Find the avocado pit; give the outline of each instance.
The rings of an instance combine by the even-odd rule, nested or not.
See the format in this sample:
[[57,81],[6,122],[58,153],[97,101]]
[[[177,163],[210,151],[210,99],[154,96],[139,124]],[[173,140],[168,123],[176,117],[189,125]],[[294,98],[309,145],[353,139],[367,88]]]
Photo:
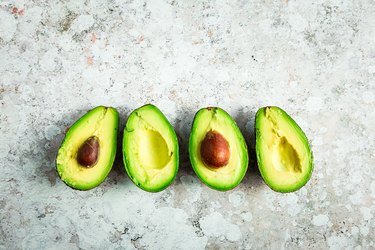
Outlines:
[[201,144],[200,152],[203,162],[210,166],[215,168],[219,168],[224,166],[228,164],[230,157],[229,143],[220,133],[210,130],[206,135]]
[[87,139],[81,146],[78,151],[77,156],[77,160],[79,164],[85,167],[90,168],[94,166],[97,162],[99,154],[100,148],[99,141],[97,137],[96,136],[92,136]]

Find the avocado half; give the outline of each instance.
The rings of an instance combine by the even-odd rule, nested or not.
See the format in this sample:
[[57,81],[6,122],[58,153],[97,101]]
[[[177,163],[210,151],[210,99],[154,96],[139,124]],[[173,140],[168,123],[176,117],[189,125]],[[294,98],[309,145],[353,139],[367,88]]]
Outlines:
[[56,167],[58,174],[62,181],[72,188],[80,190],[88,190],[96,187],[104,181],[111,169],[115,158],[117,145],[118,117],[119,117],[116,108],[100,106],[91,110],[74,123],[67,132],[58,152],[56,160]]
[[256,114],[255,128],[256,130],[256,151],[258,166],[261,174],[266,184],[275,191],[284,193],[296,191],[305,185],[311,177],[313,169],[313,157],[307,137],[298,125],[285,111],[278,107],[272,106],[260,108]]
[[155,106],[151,104],[147,104],[133,111],[128,118],[124,131],[123,142],[123,159],[126,171],[133,183],[143,190],[151,192],[157,192],[162,190],[169,186],[174,180],[178,170],[179,158],[179,148],[176,134],[172,126],[162,112]]
[[201,108],[196,114],[193,123],[189,141],[189,154],[192,167],[200,180],[208,186],[219,191],[224,191],[232,189],[240,183],[245,175],[248,167],[248,153],[245,140],[241,132],[236,123],[227,112],[220,108],[216,107]]

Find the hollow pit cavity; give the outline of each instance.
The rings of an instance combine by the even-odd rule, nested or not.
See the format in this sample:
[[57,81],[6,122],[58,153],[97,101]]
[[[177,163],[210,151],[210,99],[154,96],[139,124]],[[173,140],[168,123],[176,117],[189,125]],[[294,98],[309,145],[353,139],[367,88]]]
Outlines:
[[282,171],[286,171],[290,172],[301,173],[302,172],[302,168],[300,158],[297,152],[293,146],[288,141],[285,136],[282,136],[275,145],[273,149],[272,156],[272,160],[273,164],[277,170]]
[[171,157],[169,153],[168,147],[166,142],[159,132],[152,130],[145,130],[140,133],[139,139],[139,159],[142,165],[147,169],[160,169],[166,166],[169,161]]

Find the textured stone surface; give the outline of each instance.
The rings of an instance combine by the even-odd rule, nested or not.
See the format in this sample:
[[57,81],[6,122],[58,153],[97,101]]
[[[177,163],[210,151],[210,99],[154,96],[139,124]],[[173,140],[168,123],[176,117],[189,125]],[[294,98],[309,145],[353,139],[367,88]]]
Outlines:
[[[109,1],[99,0],[77,1],[20,1],[0,1],[0,249],[53,249],[57,247],[68,249],[94,249],[117,248],[136,249],[234,249],[239,248],[308,249],[373,249],[375,245],[375,48],[375,2],[371,0],[347,1],[191,1]],[[137,189],[127,177],[119,156],[106,181],[98,188],[85,192],[71,190],[58,179],[54,167],[54,158],[68,126],[88,110],[97,105],[112,105],[121,113],[121,129],[130,110],[150,102],[158,106],[170,120],[179,135],[181,147],[180,170],[174,183],[163,192],[153,194]],[[264,184],[256,169],[254,158],[254,113],[263,105],[278,105],[292,115],[305,131],[312,144],[315,160],[315,170],[309,183],[299,191],[289,194],[275,193]],[[248,174],[236,189],[223,193],[212,190],[201,184],[191,169],[187,150],[188,136],[194,114],[200,107],[217,105],[228,111],[237,121],[249,145],[251,159]]]

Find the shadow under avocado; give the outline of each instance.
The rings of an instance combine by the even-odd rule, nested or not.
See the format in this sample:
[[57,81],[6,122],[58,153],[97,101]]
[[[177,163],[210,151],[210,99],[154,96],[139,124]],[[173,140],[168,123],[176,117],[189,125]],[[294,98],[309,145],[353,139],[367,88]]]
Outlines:
[[123,137],[125,125],[129,114],[131,110],[126,108],[120,107],[122,108],[116,108],[119,114],[119,120],[117,138],[117,143],[116,156],[113,164],[112,169],[109,174],[104,183],[108,183],[112,186],[116,185],[121,182],[124,182],[128,184],[132,182],[131,181],[128,176],[126,172],[123,160],[123,146],[122,148],[123,141]]
[[179,148],[179,170],[177,174],[176,179],[178,179],[182,176],[187,174],[191,175],[196,176],[192,168],[190,163],[189,152],[189,138],[191,130],[192,123],[196,112],[187,109],[183,109],[178,113],[177,121],[174,125],[175,132],[178,138]]
[[255,145],[256,141],[255,126],[255,117],[256,111],[249,109],[253,109],[250,107],[245,107],[247,108],[242,108],[235,113],[234,118],[244,137],[248,148],[249,163],[246,175],[241,183],[246,186],[253,186],[255,187],[263,185],[263,181],[258,168],[256,156]]
[[81,110],[70,110],[63,120],[54,121],[54,125],[60,129],[60,133],[55,135],[50,139],[46,139],[48,138],[42,139],[39,143],[43,149],[45,147],[45,153],[42,158],[41,167],[37,168],[36,174],[39,176],[47,177],[51,187],[55,186],[56,182],[60,180],[56,167],[56,158],[60,147],[65,137],[66,132],[68,131],[71,125],[87,112],[84,108]]

